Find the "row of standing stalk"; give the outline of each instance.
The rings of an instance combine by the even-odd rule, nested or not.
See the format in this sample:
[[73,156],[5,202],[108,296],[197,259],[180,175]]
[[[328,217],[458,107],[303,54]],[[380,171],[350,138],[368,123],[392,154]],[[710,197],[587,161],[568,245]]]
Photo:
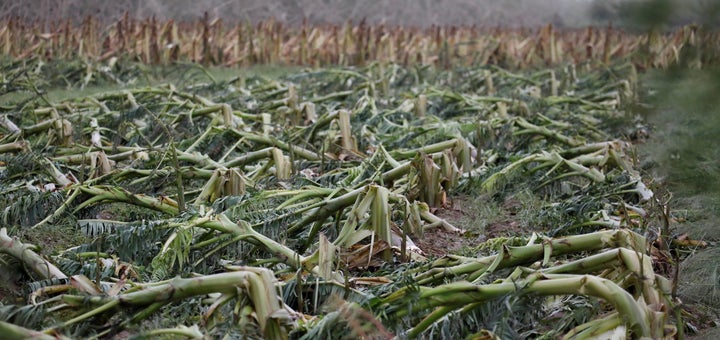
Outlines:
[[[454,26],[435,26],[428,28],[414,28],[347,22],[343,25],[330,24],[318,25],[304,24],[300,27],[289,27],[274,19],[255,23],[226,23],[219,19],[210,19],[206,13],[202,19],[192,22],[159,21],[154,18],[139,20],[126,15],[109,26],[89,16],[78,25],[69,20],[30,22],[9,18],[0,21],[0,54],[20,59],[36,55],[48,59],[82,58],[86,60],[104,60],[115,57],[128,59],[150,64],[169,64],[179,62],[197,62],[206,65],[239,66],[258,64],[308,65],[313,66],[336,65],[362,65],[373,61],[390,62],[404,65],[431,64],[446,68],[459,65],[494,64],[511,68],[542,67],[550,65],[593,63],[609,64],[611,60],[627,59],[643,67],[666,67],[680,61],[683,54],[700,46],[718,49],[719,33],[703,31],[694,26],[683,27],[667,34],[656,31],[645,34],[631,34],[615,28],[557,29],[551,25],[537,29],[523,28],[519,29]],[[710,57],[697,56],[691,61],[696,65],[718,62]]]

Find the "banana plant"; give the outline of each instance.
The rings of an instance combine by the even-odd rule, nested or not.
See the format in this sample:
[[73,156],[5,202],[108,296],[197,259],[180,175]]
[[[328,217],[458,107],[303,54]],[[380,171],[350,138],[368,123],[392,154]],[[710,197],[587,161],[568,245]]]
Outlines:
[[[253,336],[274,339],[331,335],[427,337],[460,318],[486,320],[488,324],[450,328],[459,335],[498,336],[491,328],[516,316],[487,314],[497,301],[535,297],[539,314],[552,303],[568,309],[572,298],[593,305],[586,318],[558,323],[543,331],[551,336],[589,338],[608,334],[665,339],[680,331],[667,311],[673,310],[672,283],[654,271],[670,248],[656,248],[657,240],[646,238],[656,199],[645,175],[634,167],[633,146],[605,121],[616,120],[638,91],[633,66],[619,65],[611,72],[566,68],[519,72],[488,65],[451,70],[372,63],[363,68],[306,71],[280,79],[245,77],[225,82],[161,85],[113,90],[54,101],[40,95],[0,116],[0,218],[0,251],[18,261],[28,277],[28,307],[0,308],[0,330],[18,337],[104,337],[126,330],[145,336]],[[478,220],[461,221],[452,217],[454,198],[480,194],[486,205],[520,191],[542,200],[532,215],[555,214],[558,225],[537,225],[535,234],[488,240],[438,257],[432,246],[437,234],[467,243],[482,238]],[[85,242],[50,256],[20,238],[58,228],[83,237]],[[39,64],[27,70],[28,88],[46,82]],[[571,219],[567,207],[589,197],[593,204]]]

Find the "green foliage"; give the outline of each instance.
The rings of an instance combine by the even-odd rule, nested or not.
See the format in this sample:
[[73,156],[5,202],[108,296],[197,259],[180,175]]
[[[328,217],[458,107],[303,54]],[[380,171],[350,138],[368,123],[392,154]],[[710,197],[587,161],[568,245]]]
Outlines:
[[148,221],[146,222],[133,223],[113,230],[98,238],[96,242],[86,248],[91,251],[95,248],[103,249],[104,251],[114,253],[121,259],[135,264],[139,266],[147,266],[160,250],[163,242],[167,239],[172,231],[162,227],[167,222],[163,221],[154,222]]
[[155,256],[150,264],[151,270],[151,277],[153,281],[159,281],[171,277],[176,268],[182,270],[187,267],[183,265],[188,261],[190,246],[193,240],[193,230],[190,228],[176,228],[175,232],[171,234],[164,244],[159,253]]
[[546,314],[536,306],[543,305],[545,299],[523,294],[516,294],[490,300],[473,308],[467,308],[461,311],[452,313],[434,325],[423,333],[421,337],[435,339],[459,338],[480,330],[490,330],[501,339],[534,338],[546,334],[547,328],[562,329],[556,325],[546,325],[542,321]]
[[20,326],[28,328],[35,328],[41,325],[45,316],[45,307],[41,305],[27,305],[21,306],[0,304],[0,321],[5,321]]
[[4,207],[2,214],[2,221],[4,225],[11,226],[17,225],[24,226],[31,226],[36,224],[46,217],[47,211],[52,211],[58,208],[64,199],[60,192],[48,192],[21,190],[1,196],[0,201],[0,206]]

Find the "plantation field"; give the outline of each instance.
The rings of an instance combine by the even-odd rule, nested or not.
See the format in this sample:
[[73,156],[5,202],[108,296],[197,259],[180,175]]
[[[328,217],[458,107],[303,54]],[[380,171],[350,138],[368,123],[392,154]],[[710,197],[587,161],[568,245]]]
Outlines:
[[276,339],[363,338],[589,338],[612,334],[634,338],[669,338],[709,326],[705,312],[685,309],[678,301],[679,263],[706,243],[678,233],[673,227],[688,214],[670,210],[668,193],[644,167],[648,129],[634,113],[639,99],[645,95],[634,63],[615,63],[600,67],[584,64],[519,71],[492,65],[453,68],[373,62],[361,67],[206,69],[196,65],[150,67],[116,59],[100,62],[46,62],[33,59],[2,62],[0,141],[0,246],[3,281],[0,332],[16,338],[239,337]]

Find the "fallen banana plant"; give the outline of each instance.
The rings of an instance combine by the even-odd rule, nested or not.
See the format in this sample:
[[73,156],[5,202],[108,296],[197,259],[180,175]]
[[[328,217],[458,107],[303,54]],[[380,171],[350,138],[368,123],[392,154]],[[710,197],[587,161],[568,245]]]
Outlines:
[[[464,258],[453,256],[435,261],[431,270],[415,275],[420,288],[420,295],[416,296],[412,288],[405,288],[389,294],[376,308],[392,311],[399,317],[410,315],[416,317],[425,310],[434,310],[408,332],[408,336],[416,337],[437,321],[455,310],[468,311],[470,306],[511,293],[529,293],[543,295],[556,295],[571,294],[601,297],[613,306],[619,315],[613,322],[611,328],[626,327],[636,336],[646,338],[666,338],[674,335],[676,330],[667,327],[665,313],[671,288],[670,281],[652,272],[652,262],[645,250],[648,246],[642,236],[626,230],[608,231],[550,240],[519,247],[510,247],[498,242],[498,254],[480,259]],[[575,252],[599,251],[605,248],[613,248],[575,261],[549,266],[553,258]],[[494,272],[513,267],[517,269],[499,283],[484,283]],[[602,332],[598,333],[595,325],[578,325],[576,329],[583,330],[582,338],[598,336],[609,329],[602,328]],[[430,282],[441,282],[462,277],[460,281],[425,289]],[[403,301],[405,294],[414,300],[409,311],[407,301]],[[610,327],[610,323],[603,321],[603,327]],[[516,267],[524,265],[534,268]]]
[[[300,338],[327,335],[425,338],[479,334],[508,338],[545,334],[549,337],[589,338],[611,332],[633,337],[668,338],[677,332],[671,282],[653,271],[664,251],[641,235],[652,234],[652,192],[634,165],[631,145],[610,122],[621,119],[638,86],[634,66],[626,63],[607,70],[584,71],[572,67],[517,73],[492,66],[443,71],[428,67],[406,68],[392,64],[374,63],[362,68],[306,71],[278,79],[253,77],[217,82],[138,87],[77,96],[51,103],[41,96],[0,111],[0,207],[2,264],[18,262],[31,279],[23,281],[28,305],[0,308],[0,329],[17,337],[109,337],[123,331],[145,336]],[[468,243],[485,237],[481,221],[453,218],[455,200],[464,195],[480,195],[488,207],[523,193],[540,201],[532,212],[536,222],[549,215],[531,236],[507,227],[511,238],[492,237],[477,246],[449,247],[442,238]],[[21,238],[58,230],[84,240],[52,255],[10,237],[5,228]],[[8,77],[8,87],[24,88],[51,83],[41,71],[49,65],[29,60],[25,79]],[[551,306],[572,310],[575,303],[589,306],[584,316],[550,325],[541,323]],[[515,309],[519,301],[536,301],[533,310],[499,315],[493,309],[498,302]],[[525,327],[504,327],[522,317]]]

